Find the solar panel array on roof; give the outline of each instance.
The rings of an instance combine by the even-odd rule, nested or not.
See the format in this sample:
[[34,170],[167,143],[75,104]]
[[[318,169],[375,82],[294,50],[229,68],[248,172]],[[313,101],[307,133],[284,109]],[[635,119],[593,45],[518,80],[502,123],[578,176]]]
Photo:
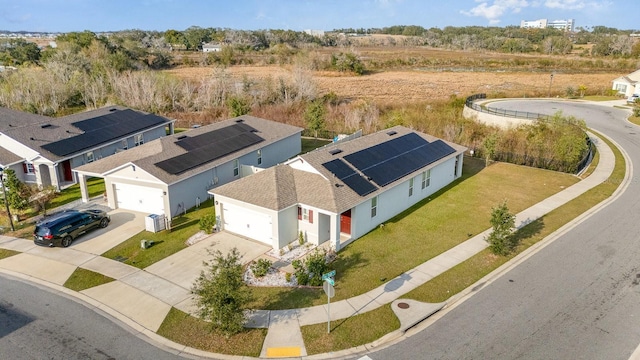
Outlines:
[[175,143],[188,151],[202,147],[212,143],[218,142],[230,138],[232,138],[241,134],[251,132],[255,132],[256,130],[250,126],[243,123],[235,123],[235,124],[222,128],[191,137],[190,136]]
[[58,156],[65,156],[98,146],[105,143],[116,140],[141,131],[167,122],[166,119],[153,114],[141,114],[129,109],[112,112],[108,114],[93,118],[72,123],[70,124],[84,132],[72,137],[49,143],[41,147]]
[[383,187],[456,151],[440,139],[430,143],[415,133],[410,133],[400,137],[351,154],[343,158],[375,182],[378,186]]
[[364,178],[354,170],[347,165],[342,159],[335,159],[333,160],[322,164],[322,165],[359,195],[364,196],[378,189],[377,187]]
[[[220,129],[203,134],[178,141],[175,143],[186,149],[188,152],[157,163],[155,165],[170,174],[176,175],[225,156],[265,140],[254,133],[253,128],[246,126],[243,132],[237,132],[237,127],[235,135],[224,137],[219,137],[220,131],[227,128]],[[222,134],[229,134],[232,132],[223,131]],[[216,132],[215,136],[209,135]],[[234,127],[237,125],[233,125],[229,127]]]

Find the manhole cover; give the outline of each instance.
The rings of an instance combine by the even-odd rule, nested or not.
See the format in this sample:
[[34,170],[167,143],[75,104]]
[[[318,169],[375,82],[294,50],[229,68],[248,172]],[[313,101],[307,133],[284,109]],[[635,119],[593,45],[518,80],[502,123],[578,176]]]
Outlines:
[[411,306],[409,304],[402,302],[401,302],[397,304],[398,307],[402,309],[407,309]]

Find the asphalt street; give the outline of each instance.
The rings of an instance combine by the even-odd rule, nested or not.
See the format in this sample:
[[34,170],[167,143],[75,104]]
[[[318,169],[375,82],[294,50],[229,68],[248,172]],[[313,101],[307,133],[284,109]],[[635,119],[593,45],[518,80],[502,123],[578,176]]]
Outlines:
[[127,330],[126,326],[99,310],[79,303],[75,300],[54,292],[22,281],[0,276],[0,359],[24,360],[31,359],[90,359],[94,360],[131,359],[184,359],[177,355],[144,340],[143,336]]
[[[414,331],[404,340],[368,355],[372,360],[388,359],[628,359],[640,342],[640,240],[640,184],[636,170],[632,168],[633,174],[624,193],[525,261],[477,291],[473,296],[438,315]],[[611,107],[555,101],[507,101],[490,104],[498,108],[552,114],[562,109],[564,115],[572,115],[585,120],[589,127],[608,136],[625,149],[632,163],[640,164],[640,128],[625,121],[626,112]],[[624,179],[612,179],[617,183]]]

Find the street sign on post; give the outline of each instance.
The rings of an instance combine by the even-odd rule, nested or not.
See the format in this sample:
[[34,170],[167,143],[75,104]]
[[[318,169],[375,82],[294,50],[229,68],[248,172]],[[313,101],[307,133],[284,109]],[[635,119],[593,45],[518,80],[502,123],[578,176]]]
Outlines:
[[323,285],[323,290],[327,295],[328,305],[327,314],[328,316],[327,333],[330,333],[330,299],[335,296],[335,291],[334,287],[335,283],[333,278],[336,274],[335,270],[329,272],[322,275]]
[[331,271],[322,275],[322,280],[324,280],[328,278],[332,278],[336,275],[336,271],[334,270],[332,271]]
[[335,289],[333,285],[326,281],[323,284],[323,289],[328,298],[333,298],[335,295]]

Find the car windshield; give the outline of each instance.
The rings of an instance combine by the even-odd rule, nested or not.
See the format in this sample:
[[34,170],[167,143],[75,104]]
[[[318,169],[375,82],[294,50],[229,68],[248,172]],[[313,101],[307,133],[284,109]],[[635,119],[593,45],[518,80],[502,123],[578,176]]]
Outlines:
[[44,236],[49,234],[50,233],[50,229],[46,227],[42,226],[36,226],[34,233],[38,236]]

